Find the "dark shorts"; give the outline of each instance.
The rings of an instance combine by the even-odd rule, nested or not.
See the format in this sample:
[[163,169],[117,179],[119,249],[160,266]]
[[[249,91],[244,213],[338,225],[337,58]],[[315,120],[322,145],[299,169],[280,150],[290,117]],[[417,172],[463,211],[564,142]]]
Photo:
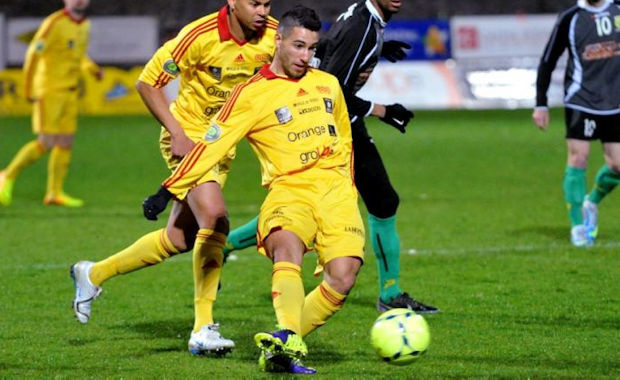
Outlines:
[[590,141],[593,140],[599,140],[604,143],[613,142],[620,142],[620,114],[610,115],[596,115],[581,111],[569,108],[565,108],[566,134],[566,139],[573,139]]

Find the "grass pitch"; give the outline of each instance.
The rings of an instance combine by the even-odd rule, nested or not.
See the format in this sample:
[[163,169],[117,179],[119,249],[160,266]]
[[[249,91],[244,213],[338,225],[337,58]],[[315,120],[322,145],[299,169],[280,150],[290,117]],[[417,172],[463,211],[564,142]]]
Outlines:
[[[420,112],[405,136],[385,125],[371,122],[369,126],[401,198],[398,220],[402,243],[401,286],[416,297],[441,308],[442,313],[427,317],[433,338],[427,354],[411,366],[397,367],[380,362],[369,345],[369,328],[378,314],[374,308],[377,294],[375,262],[372,250],[343,311],[306,339],[310,352],[306,364],[319,368],[318,378],[342,379],[349,378],[615,378],[620,377],[620,254],[620,197],[617,191],[604,200],[600,213],[600,235],[595,247],[584,249],[571,248],[561,184],[565,163],[562,112],[554,109],[551,130],[541,134],[530,122],[530,111]],[[70,306],[74,290],[68,272],[69,266],[80,259],[99,260],[127,246],[147,232],[164,226],[164,221],[148,222],[141,215],[140,203],[167,174],[157,148],[158,127],[151,117],[81,118],[66,192],[87,200],[82,210],[43,207],[46,159],[28,168],[16,182],[13,205],[0,211],[0,378],[114,378],[119,379],[266,378],[255,365],[258,353],[251,339],[256,331],[273,329],[274,317],[270,299],[270,263],[251,249],[238,253],[238,260],[226,265],[215,315],[224,334],[237,342],[235,353],[223,358],[194,358],[187,353],[187,341],[193,321],[191,254],[180,255],[163,264],[105,282],[103,295],[94,303],[90,324],[77,324]],[[257,161],[243,141],[225,192],[233,227],[256,215],[263,197]],[[0,118],[0,166],[4,166],[20,146],[32,138],[28,118]],[[310,254],[303,267],[307,291],[318,283],[311,275],[315,257]],[[592,150],[588,188],[603,158],[598,144]]]

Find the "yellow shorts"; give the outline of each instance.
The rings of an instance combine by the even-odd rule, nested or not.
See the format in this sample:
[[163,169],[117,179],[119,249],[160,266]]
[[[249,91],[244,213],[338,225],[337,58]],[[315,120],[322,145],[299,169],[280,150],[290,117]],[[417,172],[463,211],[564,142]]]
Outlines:
[[41,95],[34,103],[33,110],[32,127],[34,134],[48,134],[52,135],[63,134],[75,134],[77,129],[78,97],[78,93],[76,89],[75,91],[57,91]]
[[[210,170],[199,180],[197,184],[213,181],[218,182],[223,189],[234,158],[236,153],[236,149],[232,148],[225,159],[221,160],[218,164]],[[159,141],[161,154],[169,169],[170,169],[173,173],[183,158],[177,156],[173,156],[171,152],[171,141],[169,132],[164,128],[162,126],[160,133],[160,137]],[[205,131],[199,132],[194,129],[185,128],[184,130],[187,135],[192,141],[197,142],[203,139]]]
[[310,173],[299,173],[279,179],[270,186],[270,190],[260,210],[258,225],[258,240],[259,252],[268,256],[263,247],[263,240],[272,232],[282,229],[295,233],[304,243],[308,251],[313,246],[317,253],[319,265],[324,265],[332,259],[340,257],[358,257],[363,260],[365,239],[364,227],[357,202],[358,198],[357,191],[351,179],[339,173],[322,169],[317,169]]

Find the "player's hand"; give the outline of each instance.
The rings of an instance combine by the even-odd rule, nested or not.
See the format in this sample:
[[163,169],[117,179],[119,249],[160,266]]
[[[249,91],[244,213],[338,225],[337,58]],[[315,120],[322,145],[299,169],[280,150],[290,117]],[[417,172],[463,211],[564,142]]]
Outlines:
[[166,208],[168,203],[172,197],[172,195],[165,187],[161,186],[157,193],[149,196],[143,201],[142,206],[144,215],[146,219],[156,221],[158,215],[163,212]]
[[401,133],[405,133],[405,128],[412,118],[414,118],[414,113],[408,110],[399,103],[385,106],[385,116],[380,118],[380,120],[398,129]]
[[405,42],[393,40],[389,40],[384,42],[382,47],[381,56],[385,58],[391,62],[395,62],[404,59],[408,53],[404,49],[411,49],[411,46]]
[[192,149],[195,144],[188,136],[183,133],[177,135],[171,135],[171,152],[173,156],[183,157]]
[[544,131],[546,130],[550,120],[549,111],[547,108],[543,107],[536,107],[533,112],[532,117],[534,124]]

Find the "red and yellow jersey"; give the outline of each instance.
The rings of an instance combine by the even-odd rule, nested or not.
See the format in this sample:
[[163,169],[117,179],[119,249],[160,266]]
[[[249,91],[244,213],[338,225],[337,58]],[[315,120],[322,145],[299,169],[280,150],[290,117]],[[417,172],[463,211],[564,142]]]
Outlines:
[[86,19],[75,20],[66,10],[60,10],[45,18],[36,33],[28,48],[24,65],[25,83],[25,94],[27,98],[36,98],[51,91],[76,89],[81,71],[85,70],[95,73],[100,69],[86,55],[90,30],[90,22]]
[[235,85],[245,82],[265,64],[271,62],[275,48],[274,39],[278,21],[270,17],[265,28],[255,39],[248,41],[237,40],[231,33],[228,23],[228,7],[225,6],[218,11],[195,21],[183,28],[177,37],[165,43],[155,54],[145,67],[139,79],[156,88],[162,88],[172,79],[178,76],[180,80],[178,98],[171,104],[170,111],[186,130],[190,128],[202,132],[208,127],[209,121],[223,105]]
[[262,184],[267,187],[274,182],[291,175],[303,172],[316,174],[319,169],[335,170],[353,181],[351,128],[343,93],[336,77],[320,70],[310,69],[302,78],[295,80],[277,76],[266,65],[247,82],[236,87],[226,103],[215,117],[201,142],[194,147],[164,185],[172,193],[182,200],[190,189],[201,181],[201,177],[223,157],[245,136],[259,158],[262,174]]

